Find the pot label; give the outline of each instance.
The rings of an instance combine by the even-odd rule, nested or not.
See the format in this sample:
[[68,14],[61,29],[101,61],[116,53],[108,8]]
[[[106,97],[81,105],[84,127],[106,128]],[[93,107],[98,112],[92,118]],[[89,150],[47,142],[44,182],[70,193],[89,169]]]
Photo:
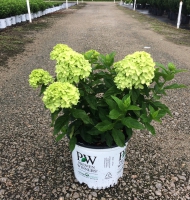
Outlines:
[[88,165],[89,162],[93,165],[97,157],[93,157],[93,158],[90,156],[88,156],[77,151],[77,156],[78,160],[80,160],[82,162],[86,162]]
[[125,157],[126,146],[124,147],[117,147],[106,149],[95,149],[82,147],[76,144],[75,148],[72,153],[72,157],[73,163],[74,173],[77,180],[82,183],[83,182],[87,184],[90,188],[104,188],[117,183],[118,178],[122,176],[124,167]]
[[114,165],[114,157],[109,156],[109,157],[104,158],[104,168],[109,168]]

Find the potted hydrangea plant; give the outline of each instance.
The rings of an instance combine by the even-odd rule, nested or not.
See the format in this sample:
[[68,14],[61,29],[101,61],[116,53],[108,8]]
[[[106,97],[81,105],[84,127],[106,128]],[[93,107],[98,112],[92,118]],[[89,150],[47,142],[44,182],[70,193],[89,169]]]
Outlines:
[[151,123],[153,121],[161,122],[161,118],[167,114],[171,115],[169,108],[159,100],[165,94],[167,89],[173,89],[186,87],[184,85],[174,83],[170,85],[166,84],[173,79],[176,73],[184,71],[178,69],[171,63],[166,67],[153,61],[151,55],[143,51],[136,52],[126,56],[122,61],[114,62],[115,53],[103,55],[94,50],[90,50],[82,54],[75,51],[66,45],[57,43],[50,55],[51,60],[56,60],[55,73],[55,77],[51,76],[48,72],[42,69],[34,69],[29,76],[29,84],[34,88],[41,86],[41,90],[42,100],[45,106],[51,113],[52,125],[54,128],[54,133],[57,142],[67,135],[69,142],[69,147],[72,152],[75,176],[81,182],[86,182],[90,188],[104,188],[117,183],[118,178],[122,175],[125,156],[125,150],[128,140],[132,135],[134,129],[145,129],[155,135],[155,129]]

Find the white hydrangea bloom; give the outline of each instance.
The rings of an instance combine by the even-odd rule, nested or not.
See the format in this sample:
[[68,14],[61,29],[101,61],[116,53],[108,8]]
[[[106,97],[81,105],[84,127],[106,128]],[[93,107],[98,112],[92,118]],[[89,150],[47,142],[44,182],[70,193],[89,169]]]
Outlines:
[[36,88],[41,85],[48,85],[48,84],[53,82],[53,78],[49,73],[49,72],[42,69],[37,69],[33,70],[29,76],[29,83],[31,87]]
[[53,113],[60,108],[70,108],[78,103],[79,97],[80,96],[78,88],[67,82],[64,83],[60,82],[54,82],[45,90],[44,94],[43,99],[42,99],[46,107],[47,108]]
[[57,80],[61,82],[66,82],[73,83],[73,82],[77,83],[81,80],[79,79],[83,79],[89,76],[91,71],[92,71],[91,66],[91,64],[83,57],[85,56],[81,54],[76,52],[70,48],[66,45],[64,45],[58,44],[60,45],[56,45],[50,55],[53,60],[55,59],[57,63],[56,64],[56,69],[55,71],[57,75]]
[[155,64],[153,60],[150,55],[146,52],[142,51],[138,51],[125,57],[124,59],[118,62],[114,63],[114,68],[117,75],[114,79],[114,81],[118,89],[124,90],[125,88],[132,89],[133,86],[136,90],[138,88],[143,89],[145,84],[149,86],[152,81],[154,77]]

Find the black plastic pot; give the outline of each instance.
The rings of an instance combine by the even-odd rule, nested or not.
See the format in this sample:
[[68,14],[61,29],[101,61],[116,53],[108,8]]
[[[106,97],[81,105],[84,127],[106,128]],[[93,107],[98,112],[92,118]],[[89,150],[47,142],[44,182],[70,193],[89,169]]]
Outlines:
[[[77,145],[81,146],[82,147],[94,149],[108,149],[118,147],[116,144],[111,146],[110,147],[105,144],[106,143],[102,144],[98,144],[98,142],[95,146],[95,144],[90,144],[86,142],[79,136],[77,138],[78,143],[77,141]],[[126,144],[129,140],[128,137],[125,141]]]
[[173,21],[177,20],[177,16],[179,16],[177,14],[171,11],[170,11],[168,15],[168,18]]
[[157,9],[157,16],[162,16],[164,14],[164,10],[162,9]]
[[188,16],[182,15],[181,22],[181,24],[189,24],[190,18],[190,16]]

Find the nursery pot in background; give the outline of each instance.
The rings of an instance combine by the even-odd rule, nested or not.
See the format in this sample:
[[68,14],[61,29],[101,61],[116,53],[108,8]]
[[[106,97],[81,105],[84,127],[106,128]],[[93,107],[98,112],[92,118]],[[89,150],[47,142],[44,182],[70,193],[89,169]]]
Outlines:
[[16,18],[17,17],[13,16],[12,15],[11,20],[12,25],[15,25],[16,23]]
[[0,19],[0,29],[3,29],[7,27],[6,22],[6,20],[4,19]]
[[21,23],[21,15],[16,15],[16,23]]
[[21,15],[21,20],[22,22],[26,22],[26,15],[24,14]]
[[90,146],[79,143],[76,144],[75,148],[72,153],[72,157],[74,172],[76,178],[80,183],[84,183],[88,185],[89,188],[98,189],[104,189],[113,186],[117,183],[119,178],[123,176],[123,171],[125,160],[126,149],[128,142],[129,141],[127,141],[124,147],[119,147],[117,146],[109,148],[110,147],[104,147]]
[[7,26],[11,26],[12,25],[11,18],[11,17],[4,19],[6,20],[6,24]]

